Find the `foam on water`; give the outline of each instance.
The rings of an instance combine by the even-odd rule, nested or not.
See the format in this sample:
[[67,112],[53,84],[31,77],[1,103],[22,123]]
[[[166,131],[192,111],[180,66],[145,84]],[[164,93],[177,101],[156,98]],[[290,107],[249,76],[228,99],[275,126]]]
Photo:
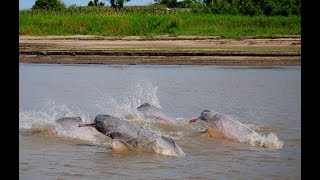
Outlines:
[[249,144],[252,146],[260,147],[264,148],[273,149],[281,149],[283,146],[283,141],[280,140],[276,135],[277,134],[271,133],[267,135],[263,135],[256,133],[251,133],[244,141],[244,142]]

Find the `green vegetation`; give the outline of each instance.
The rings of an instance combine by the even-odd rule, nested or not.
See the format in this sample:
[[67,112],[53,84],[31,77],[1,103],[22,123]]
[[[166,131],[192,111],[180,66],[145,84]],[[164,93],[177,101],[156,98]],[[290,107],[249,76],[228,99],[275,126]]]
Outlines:
[[131,0],[109,0],[111,5],[111,7],[115,8],[116,10],[116,8],[120,9],[124,7],[123,6],[125,2],[129,2]]
[[[232,15],[255,15],[282,16],[301,15],[301,0],[183,0],[178,2],[178,0],[154,0],[155,4],[153,5],[163,5],[170,8],[189,8],[192,12],[201,13]],[[59,0],[36,0],[35,5],[31,8],[34,10],[38,9],[47,10],[61,10],[66,8],[64,4]],[[108,0],[110,3],[112,8],[117,9],[122,9],[125,2],[129,2],[131,0]],[[88,2],[88,6],[105,6],[105,3],[101,2],[98,0],[92,0]]]
[[105,4],[106,3],[100,2],[98,1],[100,0],[95,0],[93,1],[89,1],[88,6],[104,6]]
[[32,7],[33,10],[43,10],[56,11],[65,10],[66,8],[65,4],[60,0],[36,0],[34,5]]
[[279,15],[283,16],[296,15],[301,15],[301,0],[185,0],[181,1],[173,0],[155,0],[156,4],[163,4],[171,8],[191,8],[192,11],[205,13],[222,14],[228,14],[235,15],[239,14],[246,15]]
[[[98,0],[94,0],[92,5],[85,7],[71,6],[67,8],[60,8],[55,10],[44,8],[37,8],[39,4],[35,5],[31,10],[20,10],[19,15],[19,35],[93,35],[116,36],[145,36],[168,35],[173,36],[186,35],[236,37],[246,36],[261,37],[268,37],[288,35],[300,35],[301,31],[301,19],[300,15],[277,16],[272,13],[274,9],[269,10],[270,16],[252,13],[249,15],[245,15],[237,13],[227,13],[223,14],[222,8],[229,9],[233,6],[227,6],[215,7],[212,3],[208,5],[203,3],[199,4],[192,0],[183,0],[184,6],[190,6],[190,8],[177,8],[169,9],[163,4],[157,4],[146,6],[124,7],[120,9],[99,5]],[[42,1],[48,1],[52,2],[54,0],[37,0],[36,3]],[[235,0],[223,0],[228,3]],[[222,2],[222,0],[215,0],[213,2]],[[282,0],[276,0],[273,2],[284,1]],[[210,6],[211,10],[207,10]],[[213,8],[216,13],[213,13]]]
[[[109,0],[109,1],[111,5],[111,7],[115,8],[116,9],[118,8],[119,9],[123,8],[125,2],[129,2],[131,0]],[[98,1],[100,0],[92,0],[94,1],[89,1],[88,6],[105,6],[105,3],[101,2]]]

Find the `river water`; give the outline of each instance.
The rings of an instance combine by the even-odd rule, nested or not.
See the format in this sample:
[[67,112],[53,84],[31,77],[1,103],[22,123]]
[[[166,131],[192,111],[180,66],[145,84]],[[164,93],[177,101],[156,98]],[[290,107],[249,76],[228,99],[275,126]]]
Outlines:
[[[110,65],[55,65],[33,64],[19,64],[19,179],[222,179],[301,179],[301,67],[272,67],[218,66]],[[158,127],[163,134],[173,138],[186,155],[181,157],[159,155],[154,153],[128,152],[113,152],[108,146],[93,144],[80,138],[71,138],[62,133],[55,120],[67,116],[79,116],[86,122],[91,122],[97,114],[108,114],[118,117],[124,117],[128,114],[137,113],[136,108],[144,102],[160,107],[168,114],[181,120],[199,116],[202,110],[207,109],[237,117],[240,122],[248,126],[265,137],[264,141],[274,143],[269,148],[217,138],[207,137],[200,133],[187,133],[186,129],[162,130]],[[279,140],[272,139],[270,133]]]

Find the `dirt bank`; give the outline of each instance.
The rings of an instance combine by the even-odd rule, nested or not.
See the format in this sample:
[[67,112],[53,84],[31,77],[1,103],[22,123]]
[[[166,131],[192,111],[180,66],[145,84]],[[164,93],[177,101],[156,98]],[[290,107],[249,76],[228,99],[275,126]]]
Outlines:
[[165,36],[153,37],[123,37],[83,36],[46,36],[42,37],[32,36],[19,36],[19,62],[26,63],[35,63],[90,64],[173,64],[204,65],[216,64],[219,65],[301,65],[301,40],[300,36],[294,37],[263,38],[252,38],[248,37],[240,38],[229,38],[188,36],[170,37]]

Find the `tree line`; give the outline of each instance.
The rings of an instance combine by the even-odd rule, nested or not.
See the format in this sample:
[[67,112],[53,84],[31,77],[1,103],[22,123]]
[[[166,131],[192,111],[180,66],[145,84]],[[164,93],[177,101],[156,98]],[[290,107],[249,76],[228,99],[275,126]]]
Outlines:
[[[184,0],[180,1],[176,0],[154,0],[154,5],[162,5],[169,8],[188,8],[191,12],[198,13],[222,14],[235,15],[257,15],[280,16],[301,15],[301,0]],[[33,5],[32,9],[59,10],[67,9],[65,5],[61,0],[36,0],[35,4]],[[108,0],[111,7],[115,9],[119,9],[123,8],[125,2],[129,2],[131,0]],[[88,2],[87,6],[110,6],[102,2],[99,2],[99,0],[94,0]]]

